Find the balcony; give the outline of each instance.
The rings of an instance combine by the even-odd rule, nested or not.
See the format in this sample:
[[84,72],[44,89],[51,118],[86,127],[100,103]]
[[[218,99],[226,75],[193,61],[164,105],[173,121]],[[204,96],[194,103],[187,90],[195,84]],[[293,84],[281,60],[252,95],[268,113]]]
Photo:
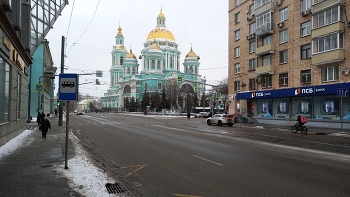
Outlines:
[[316,29],[312,30],[312,38],[315,38],[320,36],[329,34],[330,33],[339,31],[343,31],[345,30],[345,26],[344,22],[339,22],[332,24]]
[[275,53],[275,46],[271,44],[268,45],[267,45],[260,47],[256,48],[256,53],[255,51],[256,56],[262,56],[262,55]]
[[314,0],[313,1],[313,3],[311,7],[311,12],[314,13],[318,12],[322,10],[326,10],[324,9],[329,8],[333,6],[334,5],[340,4],[344,4],[344,0],[337,0],[327,1],[323,1],[319,3],[316,3],[316,5]]
[[339,50],[335,50],[318,54],[312,55],[312,65],[323,65],[325,64],[337,62],[344,61],[345,57],[344,50],[342,49],[337,49]]
[[273,1],[271,0],[271,1],[267,3],[262,6],[255,9],[254,12],[256,16],[257,16],[269,10],[272,12],[275,10],[275,5],[276,5],[275,1]]
[[257,67],[255,71],[257,76],[259,75],[266,74],[273,74],[275,73],[274,66],[272,65],[267,65],[265,66]]
[[260,37],[265,35],[272,34],[274,33],[273,26],[273,24],[271,23],[267,23],[263,25],[256,28],[256,32],[255,33],[257,37]]

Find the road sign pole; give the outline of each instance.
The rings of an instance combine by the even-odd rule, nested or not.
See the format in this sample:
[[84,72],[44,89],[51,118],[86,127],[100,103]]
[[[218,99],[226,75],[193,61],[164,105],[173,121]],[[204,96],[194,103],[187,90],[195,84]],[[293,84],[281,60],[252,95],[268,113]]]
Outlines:
[[[64,52],[65,50],[64,51],[65,37],[63,36],[62,35],[61,51],[61,73],[64,73],[64,54],[65,56]],[[59,115],[58,126],[62,126],[63,112],[63,107],[61,104],[59,107]]]
[[342,112],[342,98],[344,97],[340,97],[340,114],[341,128],[341,133],[343,130],[343,125]]
[[69,101],[67,101],[66,104],[66,135],[65,150],[65,169],[68,169],[68,146],[69,130]]

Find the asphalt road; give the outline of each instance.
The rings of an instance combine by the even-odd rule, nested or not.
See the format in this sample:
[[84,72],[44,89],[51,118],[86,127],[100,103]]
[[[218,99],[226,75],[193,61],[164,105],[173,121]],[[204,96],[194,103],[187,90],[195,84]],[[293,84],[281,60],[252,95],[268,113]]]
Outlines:
[[350,192],[350,151],[349,138],[325,136],[296,134],[283,131],[236,127],[225,127],[209,126],[205,124],[205,119],[167,118],[144,116],[133,116],[122,114],[89,113],[84,115],[70,115],[70,128],[73,132],[86,146],[96,164],[113,174],[134,196],[231,196],[348,196]]

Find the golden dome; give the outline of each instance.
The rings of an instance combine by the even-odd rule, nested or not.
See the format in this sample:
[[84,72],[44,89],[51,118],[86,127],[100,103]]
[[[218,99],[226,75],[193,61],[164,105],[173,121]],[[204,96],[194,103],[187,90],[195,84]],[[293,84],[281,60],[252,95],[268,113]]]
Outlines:
[[158,13],[158,17],[165,17],[163,13],[162,14],[162,10],[161,8],[159,15]]
[[154,40],[153,44],[149,47],[149,49],[160,50],[162,49],[157,45],[157,44],[155,40]]
[[186,56],[187,57],[193,57],[197,58],[198,56],[193,52],[192,47],[192,45],[190,51]]
[[119,25],[117,36],[123,36],[122,31],[122,29]]
[[132,58],[136,59],[136,56],[133,54],[131,48],[130,51],[126,56],[126,58]]
[[147,40],[157,39],[158,38],[163,38],[168,39],[174,41],[175,41],[175,37],[174,36],[171,32],[164,27],[156,27],[156,28],[152,30],[149,34],[147,38]]

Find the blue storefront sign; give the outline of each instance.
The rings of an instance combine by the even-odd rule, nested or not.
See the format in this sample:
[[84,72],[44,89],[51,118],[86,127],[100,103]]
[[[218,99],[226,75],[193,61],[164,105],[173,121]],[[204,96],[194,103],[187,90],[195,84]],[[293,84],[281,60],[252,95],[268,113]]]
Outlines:
[[290,88],[274,90],[257,91],[243,92],[237,93],[236,97],[238,100],[245,99],[259,99],[274,98],[295,97],[309,96],[328,95],[337,95],[337,89],[341,88],[344,89],[350,89],[350,84],[349,82],[347,83],[341,83],[324,85],[312,86],[302,87]]

